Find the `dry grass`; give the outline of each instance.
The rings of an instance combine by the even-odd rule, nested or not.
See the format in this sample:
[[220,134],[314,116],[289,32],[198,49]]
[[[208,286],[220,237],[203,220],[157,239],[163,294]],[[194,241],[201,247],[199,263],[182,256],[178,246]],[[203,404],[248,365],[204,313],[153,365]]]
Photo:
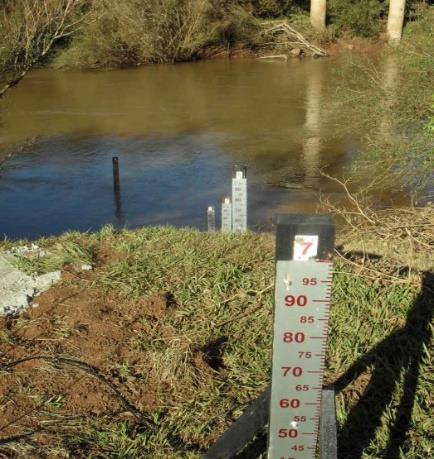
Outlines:
[[[342,232],[338,242],[342,247],[343,252],[360,252],[363,263],[368,263],[371,256],[383,257],[388,260],[392,260],[396,273],[400,266],[406,266],[409,281],[413,272],[434,271],[434,209],[431,205],[424,207],[409,207],[377,209],[374,205],[375,201],[370,193],[369,185],[357,192],[350,191],[351,184],[350,180],[343,181],[323,174],[340,185],[343,189],[347,196],[347,206],[337,206],[327,198],[322,198],[322,206],[336,216],[338,220],[344,223],[346,230]],[[400,276],[394,276],[389,268],[385,267],[383,271],[379,273],[381,278],[387,276],[391,279],[395,277],[402,280]],[[370,184],[374,189],[379,186],[376,181]],[[364,267],[366,276],[369,267]],[[417,276],[415,282],[418,282]]]

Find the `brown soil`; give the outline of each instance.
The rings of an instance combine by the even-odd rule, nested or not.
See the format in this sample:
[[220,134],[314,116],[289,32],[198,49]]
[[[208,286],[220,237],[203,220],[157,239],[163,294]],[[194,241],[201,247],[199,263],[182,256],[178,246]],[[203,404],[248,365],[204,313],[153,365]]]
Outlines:
[[[383,49],[387,42],[385,37],[380,37],[376,40],[367,38],[359,37],[343,36],[336,40],[323,42],[314,40],[312,43],[318,46],[327,52],[329,56],[335,56],[347,53],[375,55],[379,54]],[[267,55],[278,54],[282,53],[276,53],[271,50],[259,50],[251,48],[241,44],[226,48],[221,46],[209,47],[202,49],[197,56],[198,59],[225,59],[229,58],[233,59],[244,58],[256,58]],[[303,58],[307,55],[303,53],[300,55],[287,56],[294,58]]]
[[[116,293],[106,293],[90,286],[95,273],[78,274],[69,269],[63,274],[64,282],[37,298],[34,307],[18,318],[0,318],[0,443],[7,438],[32,432],[41,432],[32,435],[32,441],[40,446],[47,442],[51,445],[59,440],[59,428],[65,429],[65,423],[72,418],[88,419],[109,417],[111,421],[129,419],[132,423],[156,408],[157,395],[165,390],[153,372],[145,352],[138,352],[138,343],[146,336],[152,336],[157,330],[163,338],[171,330],[163,330],[162,319],[173,311],[174,302],[170,295],[160,295],[143,297],[136,301],[129,300]],[[200,367],[203,373],[212,372],[199,353],[191,364]]]
[[343,37],[335,41],[327,44],[319,45],[331,56],[337,55],[350,52],[357,54],[366,54],[373,55],[377,54],[381,52],[385,45],[385,40],[382,38],[375,40],[365,38],[357,37]]

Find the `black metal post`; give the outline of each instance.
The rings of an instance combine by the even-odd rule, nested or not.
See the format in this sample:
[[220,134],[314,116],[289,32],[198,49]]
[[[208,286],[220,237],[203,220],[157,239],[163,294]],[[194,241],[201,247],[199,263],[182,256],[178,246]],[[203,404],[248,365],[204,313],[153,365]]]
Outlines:
[[120,181],[119,166],[119,162],[118,157],[114,157],[112,158],[113,172],[113,182],[115,194],[118,191],[120,191]]
[[322,401],[320,423],[320,438],[319,445],[320,459],[337,459],[337,423],[336,418],[335,395],[335,391],[333,387],[327,387],[323,389],[322,396]]
[[116,227],[121,228],[124,224],[124,217],[122,207],[122,203],[120,183],[119,162],[118,157],[112,157],[113,173],[113,183],[114,197],[116,222]]

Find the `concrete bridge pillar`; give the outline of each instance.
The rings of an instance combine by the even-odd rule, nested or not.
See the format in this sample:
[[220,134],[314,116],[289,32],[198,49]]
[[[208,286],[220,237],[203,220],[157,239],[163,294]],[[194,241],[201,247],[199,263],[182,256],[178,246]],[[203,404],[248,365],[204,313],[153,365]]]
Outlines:
[[404,19],[406,0],[390,0],[389,7],[389,11],[387,29],[388,40],[390,44],[394,45],[398,45],[401,39]]
[[326,0],[311,0],[310,16],[310,20],[312,25],[316,30],[320,31],[325,30],[326,24]]

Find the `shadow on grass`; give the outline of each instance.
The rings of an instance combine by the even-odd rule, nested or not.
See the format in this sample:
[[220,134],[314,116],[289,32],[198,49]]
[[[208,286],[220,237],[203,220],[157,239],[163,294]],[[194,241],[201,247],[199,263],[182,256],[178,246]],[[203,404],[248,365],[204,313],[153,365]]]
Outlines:
[[372,368],[370,382],[355,406],[350,410],[345,423],[340,429],[338,436],[339,459],[360,459],[364,451],[375,437],[376,431],[381,424],[381,417],[385,412],[402,377],[404,378],[401,399],[389,431],[389,439],[382,457],[391,459],[400,458],[400,451],[404,450],[405,442],[410,428],[421,363],[424,355],[424,349],[428,348],[431,338],[430,323],[433,315],[434,273],[425,273],[420,294],[415,301],[407,316],[405,326],[388,336],[349,368],[334,384],[336,392],[340,392],[365,371]]
[[234,456],[234,459],[247,459],[258,458],[260,453],[267,451],[267,433],[269,433],[265,430],[260,434],[245,448],[239,453]]
[[[414,406],[420,370],[425,351],[429,346],[432,336],[430,325],[433,315],[434,293],[434,273],[424,273],[421,290],[407,315],[405,325],[388,336],[349,368],[333,385],[337,394],[342,391],[364,373],[369,371],[371,375],[368,385],[356,404],[351,409],[344,424],[338,431],[338,459],[361,459],[366,449],[375,437],[377,429],[381,426],[382,417],[391,402],[403,377],[402,392],[397,410],[389,428],[389,436],[385,450],[381,454],[381,458],[398,459],[402,450],[405,456],[405,444],[412,420],[412,411]],[[266,450],[267,436],[263,428],[268,419],[268,413],[259,413],[264,409],[263,404],[258,408],[253,408],[261,397],[265,397],[267,405],[269,398],[265,391],[249,408],[255,412],[247,416],[243,415],[235,424],[240,424],[239,429],[231,428],[223,438],[232,445],[232,454],[221,456],[217,454],[203,457],[235,457],[239,459],[259,458]],[[250,424],[256,423],[252,431],[257,437],[249,443],[240,444],[238,434],[242,424]],[[215,444],[225,450],[221,440]]]

